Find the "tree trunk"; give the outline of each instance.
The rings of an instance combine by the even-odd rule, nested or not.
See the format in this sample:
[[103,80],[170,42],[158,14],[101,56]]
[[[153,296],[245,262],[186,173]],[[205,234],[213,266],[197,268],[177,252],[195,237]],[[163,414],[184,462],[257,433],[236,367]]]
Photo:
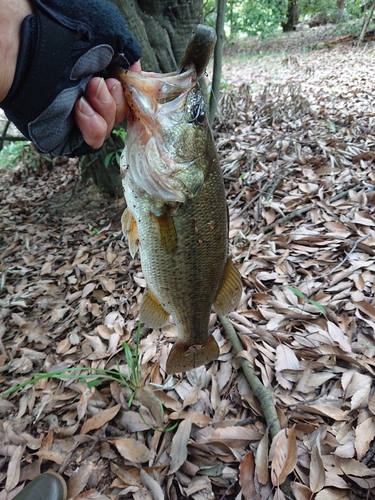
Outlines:
[[373,14],[375,7],[375,0],[371,6],[368,14],[367,17],[364,22],[362,30],[358,41],[358,45],[362,43],[364,39],[368,26],[373,15]]
[[295,25],[298,23],[298,19],[299,15],[298,10],[298,0],[288,0],[287,20],[284,24],[283,22],[282,25],[283,32],[288,32],[293,30]]
[[221,78],[222,58],[222,50],[224,35],[224,28],[226,4],[226,0],[217,0],[217,13],[216,26],[217,40],[215,50],[213,73],[212,88],[210,97],[209,116],[209,124],[212,126],[214,120],[219,99]]
[[[203,0],[111,0],[123,14],[129,27],[142,46],[142,54],[141,61],[143,70],[164,73],[177,70],[191,35],[193,28],[203,20]],[[105,167],[105,158],[118,147],[118,141],[113,144],[113,136],[96,155],[88,155],[81,160],[81,171],[85,172],[85,178],[91,177],[100,190],[114,196],[122,195],[119,167],[114,163],[114,159],[110,162],[109,167]]]
[[345,0],[337,0],[337,6],[338,10],[337,23],[341,23],[343,19],[343,14],[345,6]]

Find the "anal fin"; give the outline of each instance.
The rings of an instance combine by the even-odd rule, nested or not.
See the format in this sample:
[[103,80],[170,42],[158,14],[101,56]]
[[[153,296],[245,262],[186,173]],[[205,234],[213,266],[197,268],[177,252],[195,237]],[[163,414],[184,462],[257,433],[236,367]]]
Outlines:
[[121,218],[122,228],[123,233],[125,234],[128,240],[128,244],[130,253],[134,259],[136,253],[138,249],[139,241],[138,230],[135,219],[131,213],[128,208],[126,208]]
[[224,316],[237,308],[242,294],[242,283],[240,274],[232,261],[228,258],[224,271],[224,275],[221,286],[216,299],[213,305],[213,309],[220,315]]
[[189,345],[177,340],[172,349],[167,360],[166,369],[167,374],[172,374],[187,371],[206,364],[217,359],[220,354],[219,347],[211,333],[203,344],[199,344]]
[[168,209],[165,206],[161,215],[151,214],[153,220],[157,225],[159,233],[161,244],[166,251],[172,251],[176,249],[177,245],[177,235],[173,219]]
[[150,290],[147,290],[144,295],[141,305],[140,312],[140,321],[150,328],[160,328],[164,326],[168,322],[170,314],[166,311],[157,299]]

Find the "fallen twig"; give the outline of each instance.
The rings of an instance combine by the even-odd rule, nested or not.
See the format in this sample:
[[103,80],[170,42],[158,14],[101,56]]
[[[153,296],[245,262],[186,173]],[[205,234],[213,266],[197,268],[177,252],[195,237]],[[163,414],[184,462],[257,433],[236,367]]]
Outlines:
[[[300,217],[300,216],[309,211],[315,206],[315,203],[311,203],[303,208],[298,209],[281,218],[277,220],[273,223],[265,227],[263,231],[265,235],[266,234],[272,231],[276,225],[282,224],[296,217]],[[328,203],[331,203],[340,199],[344,197],[351,191],[358,191],[364,187],[363,185],[359,184],[345,191],[339,193],[333,197],[328,200]]]
[[101,243],[97,245],[94,247],[92,248],[99,249],[100,249],[104,247],[109,245],[109,244],[122,238],[123,235],[122,230],[115,235],[110,238],[105,240]]
[[344,259],[331,270],[327,273],[326,272],[326,276],[328,276],[334,273],[347,261],[349,257],[355,250],[359,244],[370,236],[369,234],[363,236],[356,241],[351,249],[346,255]]
[[73,197],[75,190],[79,181],[81,177],[79,175],[76,179],[72,189],[72,191],[68,199],[62,203],[56,205],[52,205],[51,208],[54,210],[65,206],[70,202]]
[[[276,409],[271,391],[263,385],[254,371],[249,361],[241,357],[240,360],[244,374],[251,388],[261,405],[272,440],[281,429],[280,423],[277,414]],[[230,321],[224,316],[218,316],[224,328],[227,337],[231,342],[233,350],[236,355],[244,349]]]
[[271,224],[265,227],[263,232],[266,234],[272,231],[276,225],[279,225],[292,219],[296,217],[299,217],[305,213],[311,210],[314,206],[314,204],[309,204],[309,205],[301,209],[296,210],[292,212]]
[[226,499],[229,492],[233,487],[236,483],[238,479],[235,477],[222,496],[221,496],[220,500],[224,500]]

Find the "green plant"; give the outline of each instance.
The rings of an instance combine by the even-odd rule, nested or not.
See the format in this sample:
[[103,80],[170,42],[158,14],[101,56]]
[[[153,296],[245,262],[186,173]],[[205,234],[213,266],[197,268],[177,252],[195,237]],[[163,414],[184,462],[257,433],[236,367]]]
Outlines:
[[129,345],[125,341],[122,345],[125,353],[126,362],[130,370],[130,377],[129,377],[132,382],[133,386],[136,387],[140,385],[141,379],[140,359],[139,354],[140,330],[140,322],[137,329],[134,356],[131,350]]
[[234,0],[228,0],[226,19],[229,30],[230,37],[237,36],[243,34],[250,36],[259,35],[263,37],[267,37],[280,27],[282,22],[286,21],[287,9],[287,0],[248,0],[244,1]]
[[[132,404],[137,388],[141,386],[141,369],[139,352],[140,332],[140,324],[139,322],[136,335],[134,353],[127,342],[122,344],[124,350],[126,363],[129,368],[129,375],[122,374],[118,365],[117,369],[103,369],[88,367],[77,367],[58,370],[47,373],[32,373],[32,377],[28,380],[0,393],[0,398],[6,398],[13,393],[28,386],[33,385],[44,379],[68,380],[73,379],[86,384],[88,388],[96,387],[100,385],[105,381],[112,381],[117,382],[125,386],[132,391],[128,403],[129,407]],[[139,413],[142,420],[150,429],[160,432],[170,432],[178,427],[179,423],[178,421],[166,429],[154,427],[147,422],[139,409]],[[157,405],[160,416],[160,421],[164,422],[164,408],[161,402],[154,394],[149,394]]]
[[118,369],[103,369],[88,367],[76,367],[58,370],[46,373],[32,373],[31,378],[28,380],[0,393],[0,397],[5,398],[11,394],[30,385],[34,385],[41,380],[46,379],[50,379],[67,380],[74,379],[87,384],[88,388],[99,386],[104,381],[115,381],[125,386],[131,390],[131,395],[129,401],[129,406],[134,398],[135,391],[141,382],[141,375],[139,351],[140,331],[140,324],[137,329],[135,350],[133,354],[129,345],[124,342],[123,345],[126,362],[130,369],[130,373],[126,376],[120,371],[120,367],[117,366]]
[[105,167],[106,165],[107,168],[111,161],[115,160],[115,161],[119,166],[120,164],[121,154],[125,145],[126,139],[126,131],[123,127],[119,127],[119,128],[112,130],[112,134],[117,137],[122,141],[122,145],[115,151],[110,152],[105,158],[104,161]]
[[[33,147],[31,142],[27,141],[14,141],[3,147],[0,153],[0,169],[7,170],[12,169],[18,166],[23,166],[29,169],[39,169],[39,162],[41,155],[38,154]],[[42,154],[42,157],[48,161],[53,161],[47,156]]]
[[301,299],[306,302],[308,302],[316,307],[324,314],[326,314],[326,311],[324,307],[319,303],[307,297],[299,290],[298,289],[291,286],[287,286],[286,288],[293,292],[296,295]]

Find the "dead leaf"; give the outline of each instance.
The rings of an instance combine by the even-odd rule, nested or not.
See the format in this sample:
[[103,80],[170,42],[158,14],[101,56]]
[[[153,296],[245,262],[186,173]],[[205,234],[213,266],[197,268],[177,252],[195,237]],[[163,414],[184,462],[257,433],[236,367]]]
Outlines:
[[144,469],[141,469],[140,472],[141,479],[143,483],[151,493],[153,500],[164,500],[165,498],[164,494],[160,486],[157,481],[148,474],[147,473]]
[[289,346],[279,344],[276,349],[275,367],[276,373],[276,377],[281,386],[286,389],[292,389],[293,384],[284,378],[282,374],[282,370],[299,370],[299,362],[295,354]]
[[344,389],[346,397],[351,399],[351,409],[353,410],[359,407],[368,402],[368,398],[372,384],[372,377],[357,372],[353,370],[349,370],[342,374],[341,382]]
[[351,475],[357,477],[371,477],[375,476],[375,470],[369,468],[364,464],[354,459],[348,459],[340,457],[335,457],[335,461],[341,470],[343,474],[349,476]]
[[369,316],[374,320],[375,320],[375,307],[364,300],[362,301],[356,302],[354,303],[356,307]]
[[10,491],[17,486],[20,478],[21,464],[23,453],[25,449],[25,445],[21,446],[17,446],[12,454],[8,465],[6,477],[5,490],[9,492]]
[[242,489],[242,493],[244,500],[254,500],[256,496],[256,491],[254,483],[254,479],[255,465],[253,452],[250,450],[242,459],[240,464],[239,471],[239,483]]
[[320,441],[318,438],[313,445],[311,451],[310,477],[310,488],[313,493],[319,492],[325,485],[325,472],[323,462],[321,456],[320,445]]
[[306,485],[292,481],[291,484],[292,491],[294,495],[296,500],[310,500],[311,498],[312,493],[311,491]]
[[293,471],[296,465],[297,457],[297,446],[294,429],[293,427],[288,429],[283,429],[277,433],[272,442],[270,453],[271,465],[271,479],[273,486],[278,486],[284,483],[285,480],[289,473]]
[[179,470],[182,465],[186,460],[188,454],[187,445],[190,438],[192,423],[191,419],[188,417],[180,423],[178,428],[172,440],[171,453],[170,451],[171,459],[169,473],[171,474]]
[[324,488],[315,496],[315,500],[348,500],[347,490],[340,490],[333,488]]
[[67,485],[68,489],[68,498],[76,497],[81,493],[86,486],[89,478],[96,464],[89,462],[75,470],[69,480]]
[[150,450],[142,443],[133,438],[121,438],[114,440],[110,440],[110,442],[115,444],[116,447],[122,456],[122,457],[131,462],[139,463],[143,463],[148,461],[150,457]]
[[337,343],[344,352],[351,352],[351,347],[343,331],[336,325],[330,321],[327,321],[327,325],[329,334],[333,341]]
[[227,443],[234,448],[239,448],[245,446],[250,443],[258,441],[262,437],[258,430],[254,427],[227,426],[227,427],[214,429],[208,440],[209,442],[213,442],[217,441],[220,442]]
[[268,433],[265,433],[259,443],[256,451],[255,462],[255,472],[259,483],[263,485],[267,484],[269,479],[268,456]]
[[372,442],[375,437],[375,417],[372,417],[365,420],[358,425],[355,429],[355,443],[354,443],[357,455],[358,460],[362,460],[366,454],[370,447],[370,443]]
[[156,428],[163,428],[163,409],[160,402],[153,391],[147,387],[143,388],[137,388],[135,396],[138,401],[151,412],[152,415],[155,420],[154,424]]
[[100,411],[92,417],[85,421],[81,429],[81,434],[86,434],[92,430],[97,429],[101,427],[106,423],[112,420],[116,416],[122,406],[119,404],[110,408]]
[[94,289],[95,289],[96,285],[95,283],[90,283],[86,284],[82,292],[82,298],[84,298],[91,294]]

